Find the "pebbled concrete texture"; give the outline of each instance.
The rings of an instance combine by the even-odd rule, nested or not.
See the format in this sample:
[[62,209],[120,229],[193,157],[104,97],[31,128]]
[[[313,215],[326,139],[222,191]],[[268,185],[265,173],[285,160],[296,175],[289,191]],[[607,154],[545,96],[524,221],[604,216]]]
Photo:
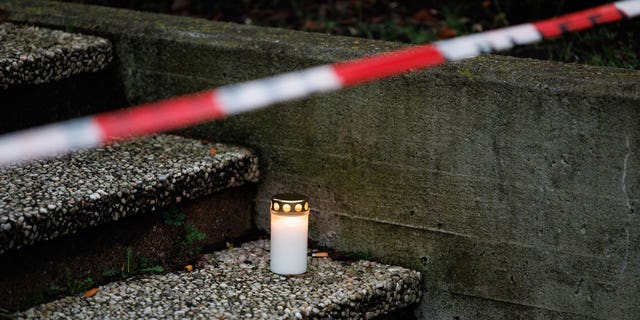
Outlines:
[[[188,129],[189,135],[252,146],[258,150],[266,173],[258,191],[256,223],[267,230],[268,200],[273,193],[291,190],[309,194],[315,216],[312,220],[312,237],[339,250],[365,252],[384,261],[421,270],[426,294],[417,314],[426,319],[476,318],[531,319],[634,319],[640,311],[640,218],[637,213],[640,183],[639,138],[640,120],[640,72],[634,71],[555,63],[496,56],[488,56],[316,97]],[[62,27],[70,20],[78,30],[108,38],[114,46],[129,101],[135,103],[397,48],[399,44],[238,25],[105,8],[29,0],[0,2],[0,8],[11,10],[13,20]]]
[[0,253],[52,239],[147,211],[156,211],[175,203],[208,195],[216,191],[257,181],[259,176],[257,157],[246,148],[184,138],[172,135],[156,135],[82,151],[45,160],[10,166],[0,170]]
[[38,84],[60,80],[75,74],[86,72],[96,72],[104,69],[111,63],[112,57],[111,45],[106,39],[31,26],[19,26],[9,23],[0,23],[0,76],[0,89],[5,89],[11,86],[23,84]]
[[307,258],[308,269],[304,274],[285,276],[272,273],[269,268],[269,241],[259,240],[243,244],[240,248],[233,248],[204,256],[199,264],[192,271],[146,276],[115,282],[99,287],[95,296],[89,298],[82,296],[68,297],[14,314],[15,319],[36,319],[97,318],[121,319],[125,318],[148,319],[192,319],[196,318],[217,319],[372,319],[416,303],[420,295],[420,273],[409,269],[364,260],[352,261],[339,261],[326,258]]
[[[228,242],[244,241],[254,236],[255,231],[251,223],[255,183],[219,191],[212,195],[181,203],[168,209],[160,209],[161,212],[146,212],[114,222],[107,223],[48,241],[43,241],[17,251],[13,250],[0,255],[0,309],[12,311],[21,310],[68,295],[87,288],[78,288],[79,284],[90,279],[91,285],[102,284],[119,279],[127,261],[133,261],[133,274],[145,274],[140,270],[146,266],[162,266],[165,271],[182,270],[186,264],[194,262],[198,248],[208,251],[225,248]],[[185,241],[194,228],[206,238],[189,244]],[[184,216],[183,224],[177,226],[175,222],[180,216]],[[116,275],[105,274],[105,270],[118,270]]]

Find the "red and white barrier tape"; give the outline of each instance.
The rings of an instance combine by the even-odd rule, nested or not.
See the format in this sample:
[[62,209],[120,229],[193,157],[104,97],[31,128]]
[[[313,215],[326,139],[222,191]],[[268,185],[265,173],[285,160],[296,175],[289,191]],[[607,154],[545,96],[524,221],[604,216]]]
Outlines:
[[564,33],[586,29],[598,24],[607,23],[640,15],[640,0],[628,0],[605,5],[559,17],[451,39],[383,54],[330,65],[326,65],[233,85],[221,87],[217,89],[125,109],[67,121],[8,134],[0,136],[0,166],[23,161],[42,158],[83,148],[94,147],[118,139],[171,130],[240,113],[254,110],[273,104],[307,96],[314,93],[337,90],[341,88],[400,74],[413,70],[421,69],[490,52],[509,49],[516,45],[525,45],[558,36]]

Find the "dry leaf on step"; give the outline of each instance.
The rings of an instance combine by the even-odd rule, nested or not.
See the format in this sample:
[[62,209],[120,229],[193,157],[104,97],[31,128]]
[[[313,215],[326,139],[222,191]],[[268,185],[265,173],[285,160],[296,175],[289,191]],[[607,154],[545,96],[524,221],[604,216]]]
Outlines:
[[94,288],[96,287],[93,288],[88,290],[84,292],[85,297],[91,297],[97,294],[98,290],[98,288]]

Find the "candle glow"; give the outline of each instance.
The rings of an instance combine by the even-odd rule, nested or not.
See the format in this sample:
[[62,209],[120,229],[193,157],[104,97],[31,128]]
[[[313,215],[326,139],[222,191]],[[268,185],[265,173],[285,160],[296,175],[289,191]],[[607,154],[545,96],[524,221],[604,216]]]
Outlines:
[[297,194],[280,194],[274,196],[271,201],[270,209],[271,225],[271,244],[270,253],[271,257],[270,266],[272,272],[279,274],[301,274],[306,272],[307,264],[308,217],[309,215],[309,207],[307,197]]

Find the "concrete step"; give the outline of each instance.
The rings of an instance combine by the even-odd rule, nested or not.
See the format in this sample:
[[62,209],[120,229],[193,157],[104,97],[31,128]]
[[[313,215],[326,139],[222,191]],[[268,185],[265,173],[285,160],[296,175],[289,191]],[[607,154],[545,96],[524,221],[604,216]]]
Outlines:
[[4,89],[21,84],[38,84],[61,80],[76,74],[100,71],[107,67],[112,62],[112,47],[109,41],[102,38],[31,26],[21,26],[10,23],[0,23],[0,89]]
[[306,319],[323,318],[346,319],[368,319],[412,305],[420,300],[420,273],[409,269],[368,261],[337,261],[326,258],[308,258],[308,270],[305,274],[296,276],[281,276],[269,272],[269,241],[259,240],[234,248],[204,256],[201,264],[191,271],[162,274],[115,282],[99,287],[96,294],[90,297],[83,295],[71,296],[14,314],[17,319],[74,318],[81,319],[115,319],[136,318],[179,319],[188,318],[221,319],[257,318],[266,319]]
[[223,189],[257,181],[258,177],[257,159],[250,150],[240,147],[208,143],[172,135],[158,135],[121,143],[47,160],[0,169],[0,253],[52,239],[140,213],[154,211],[185,199],[194,199]]

